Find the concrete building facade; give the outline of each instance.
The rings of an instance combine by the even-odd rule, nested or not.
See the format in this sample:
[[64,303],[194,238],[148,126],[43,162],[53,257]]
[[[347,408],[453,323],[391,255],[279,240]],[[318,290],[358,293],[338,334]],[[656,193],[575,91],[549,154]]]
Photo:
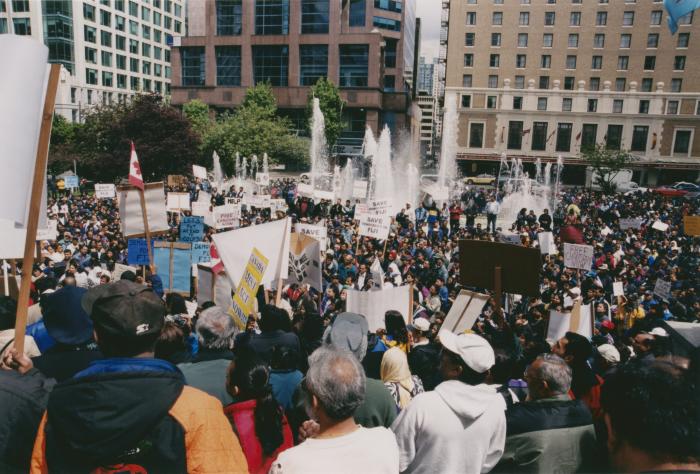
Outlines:
[[189,0],[188,5],[188,29],[185,36],[175,43],[173,58],[172,104],[180,105],[192,99],[199,99],[218,109],[233,109],[242,102],[247,88],[264,81],[271,82],[281,113],[289,116],[300,130],[306,129],[305,111],[309,89],[320,77],[326,77],[340,86],[342,98],[346,101],[344,116],[347,125],[343,139],[361,140],[367,124],[377,133],[385,123],[393,128],[409,126],[410,92],[414,66],[415,0],[348,0],[344,1],[316,0]]
[[596,144],[605,144],[608,148],[627,150],[635,156],[635,177],[640,183],[653,185],[680,180],[696,180],[700,169],[700,134],[695,131],[700,125],[700,62],[695,60],[700,52],[700,27],[691,14],[684,18],[677,33],[671,36],[667,26],[667,15],[660,0],[445,0],[443,16],[449,18],[445,52],[446,66],[445,82],[446,100],[457,100],[459,113],[458,157],[466,174],[497,170],[501,153],[520,158],[525,162],[554,161],[560,154],[568,165],[565,177],[570,184],[585,184],[585,166],[580,150]]

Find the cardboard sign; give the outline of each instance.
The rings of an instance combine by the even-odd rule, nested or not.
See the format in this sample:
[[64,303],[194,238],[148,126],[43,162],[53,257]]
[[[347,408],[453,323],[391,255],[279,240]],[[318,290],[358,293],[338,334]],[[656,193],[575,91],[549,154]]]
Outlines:
[[594,251],[593,247],[588,245],[572,244],[564,243],[564,265],[567,267],[589,271],[591,270]]
[[405,286],[387,288],[377,291],[359,291],[351,289],[347,289],[346,311],[364,315],[366,317],[369,327],[369,331],[374,332],[378,329],[385,328],[385,313],[390,310],[395,310],[400,312],[407,324],[409,322],[408,315],[412,313],[412,309],[410,306],[410,286],[404,285]]
[[48,224],[46,228],[38,228],[37,230],[36,241],[45,241],[43,240],[51,241],[56,240],[58,235],[57,228],[58,224],[58,220],[48,220],[47,223]]
[[639,218],[626,218],[624,219],[619,219],[619,226],[621,230],[634,229],[640,229],[645,219]]
[[489,299],[489,295],[474,292],[466,290],[461,290],[451,307],[445,319],[441,329],[448,330],[456,334],[460,334],[471,329]]
[[270,207],[270,195],[250,195],[245,200],[247,205],[259,209],[264,209]]
[[290,283],[296,283],[300,285],[307,284],[319,291],[323,291],[320,255],[321,254],[319,241],[307,235],[300,233],[292,233],[290,239],[289,266],[289,276],[287,280]]
[[191,205],[191,212],[192,216],[196,216],[205,217],[211,214],[210,208],[210,204],[207,202],[192,202]]
[[189,217],[183,217],[180,223],[180,240],[184,242],[198,242],[202,240],[204,236],[204,220],[202,216],[193,216]]
[[[141,211],[140,193],[136,188],[130,187],[119,188],[119,208],[122,232],[125,237],[143,236],[145,234],[142,210]],[[149,229],[152,234],[167,232],[170,230],[167,215],[164,187],[163,182],[145,184],[145,192],[144,192]]]
[[654,224],[652,226],[653,229],[658,230],[662,232],[664,232],[668,229],[669,225],[658,220],[654,222]]
[[222,206],[217,206],[213,208],[213,214],[214,226],[217,230],[236,227],[241,215],[241,210],[240,206],[226,205]]
[[179,175],[168,175],[167,180],[167,184],[169,187],[173,187],[186,186],[188,182],[187,178],[185,176]]
[[332,191],[325,191],[316,189],[313,193],[313,197],[316,199],[323,200],[328,200],[333,201],[335,198],[335,193]]
[[359,231],[359,235],[366,236],[383,240],[387,238],[390,231],[391,219],[390,213],[391,205],[390,200],[386,199],[384,200],[373,200],[368,203],[368,212],[360,222]]
[[75,175],[70,175],[72,176],[66,176],[64,179],[65,187],[69,189],[72,189],[79,188],[79,177]]
[[193,172],[193,176],[196,178],[203,180],[207,180],[207,172],[206,168],[201,166],[195,165],[192,166]]
[[542,255],[550,255],[558,253],[556,247],[554,239],[552,232],[540,232],[537,237],[539,244],[540,251]]
[[138,269],[135,267],[125,265],[117,263],[115,263],[115,267],[112,273],[112,280],[113,282],[121,280],[121,276],[124,272],[129,271],[133,272],[134,274],[138,273]]
[[666,281],[661,279],[657,279],[653,292],[653,294],[658,296],[663,299],[668,300],[671,296],[671,282]]
[[691,236],[700,236],[700,216],[694,216],[686,215],[683,222],[684,226],[684,231],[686,235]]
[[615,281],[614,283],[613,281],[613,296],[624,296],[624,291],[623,282],[619,281]]
[[252,311],[256,293],[261,282],[269,261],[257,248],[253,248],[252,252],[239,283],[236,288],[236,292],[233,299],[233,303],[230,312],[234,319],[234,323],[238,326],[240,330],[245,330],[247,323],[248,316]]
[[146,239],[135,238],[128,240],[128,248],[127,263],[130,265],[148,265],[150,264]]
[[204,263],[208,263],[211,261],[210,244],[209,242],[192,242],[191,253],[192,257],[191,258],[193,266]]
[[162,280],[165,292],[178,293],[188,296],[191,292],[191,244],[179,242],[165,242],[161,241],[155,243],[153,251],[154,253],[154,263],[158,274]]
[[313,197],[314,190],[312,185],[310,184],[301,183],[297,183],[296,189],[298,195],[306,197]]
[[321,251],[324,252],[327,248],[327,228],[324,221],[319,225],[297,223],[295,227],[296,232],[307,235],[315,239],[320,242]]
[[560,312],[552,310],[550,313],[547,328],[546,340],[553,344],[561,338],[565,336],[566,332],[573,332],[581,335],[591,340],[593,333],[593,321],[591,305],[583,305],[578,298],[570,312]]
[[98,199],[111,199],[116,197],[116,188],[114,184],[95,184],[94,188],[95,190],[95,197]]
[[269,173],[265,173],[259,172],[256,175],[255,180],[256,184],[260,186],[268,186],[270,182],[270,178]]
[[356,180],[353,182],[352,199],[365,199],[367,195],[368,181],[364,180]]
[[167,211],[171,212],[188,211],[190,210],[190,193],[181,193],[169,192],[167,195]]
[[279,212],[286,212],[288,208],[286,201],[283,199],[271,199],[270,202],[270,208],[272,213]]
[[225,204],[228,205],[241,205],[243,200],[242,198],[234,197],[226,197],[225,200]]
[[502,290],[505,292],[531,296],[538,296],[540,290],[539,286],[541,267],[541,255],[539,249],[500,243],[475,240],[460,240],[459,245],[460,271],[461,284],[468,286],[489,289],[495,289],[495,267],[501,267]]

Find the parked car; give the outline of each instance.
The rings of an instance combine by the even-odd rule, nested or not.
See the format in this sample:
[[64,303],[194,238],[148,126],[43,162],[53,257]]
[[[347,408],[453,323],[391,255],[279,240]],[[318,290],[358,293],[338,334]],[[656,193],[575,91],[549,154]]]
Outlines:
[[663,186],[655,189],[654,191],[664,196],[671,197],[678,197],[682,196],[687,197],[695,197],[700,195],[700,186],[692,183],[684,182],[679,182],[669,186]]
[[631,195],[640,192],[644,193],[650,190],[646,187],[640,187],[637,183],[633,182],[629,182],[627,186],[621,189],[618,187],[617,191],[622,192],[626,195]]
[[468,185],[475,185],[473,184],[482,185],[495,185],[496,181],[496,176],[489,174],[485,173],[472,177],[467,177],[462,180]]

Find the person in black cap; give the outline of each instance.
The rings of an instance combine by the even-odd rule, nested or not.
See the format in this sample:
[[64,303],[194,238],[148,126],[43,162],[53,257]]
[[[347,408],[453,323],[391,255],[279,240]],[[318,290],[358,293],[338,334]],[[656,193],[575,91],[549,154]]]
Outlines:
[[182,373],[172,363],[154,358],[154,347],[164,325],[165,305],[150,288],[127,281],[95,287],[85,295],[81,305],[93,320],[96,341],[106,358],[95,361],[69,381],[58,384],[50,395],[46,413],[37,432],[31,472],[97,472],[164,472],[175,473],[198,472],[247,472],[246,459],[218,400],[196,389],[186,386]]

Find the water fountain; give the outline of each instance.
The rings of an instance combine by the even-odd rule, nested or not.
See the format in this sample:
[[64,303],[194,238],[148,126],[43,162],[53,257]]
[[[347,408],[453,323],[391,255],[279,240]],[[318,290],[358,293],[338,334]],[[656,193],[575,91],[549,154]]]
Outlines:
[[264,153],[263,156],[262,172],[266,174],[269,174],[269,161],[267,153]]
[[322,112],[320,108],[320,103],[318,98],[314,98],[312,108],[311,131],[311,146],[310,150],[311,168],[311,183],[314,188],[329,191],[332,184],[328,182],[328,176],[330,172],[328,158],[328,153],[325,132],[325,120]]
[[[372,181],[370,191],[370,196],[374,199],[390,199],[395,202],[394,173],[392,168],[391,157],[392,152],[391,145],[391,134],[388,126],[385,126],[380,135],[376,153],[372,161]],[[394,202],[394,207],[402,205]]]
[[342,199],[343,201],[348,200],[352,200],[353,196],[354,178],[354,172],[353,163],[352,159],[348,159],[345,166],[342,171],[340,193],[336,195]]
[[240,178],[241,170],[241,165],[240,154],[236,151],[235,158],[235,174],[236,178]]
[[253,154],[251,161],[250,172],[250,178],[254,180],[256,176],[259,168],[258,159],[257,155]]
[[454,93],[445,97],[441,149],[440,159],[439,164],[437,185],[441,187],[449,187],[457,178],[456,153],[457,149],[458,117],[457,109],[458,101],[458,95]]
[[241,182],[245,182],[247,178],[247,158],[243,156],[242,161],[242,168],[240,176]]
[[225,176],[224,176],[220,161],[220,158],[215,150],[213,153],[213,167],[214,183],[218,190],[222,190],[224,184]]

